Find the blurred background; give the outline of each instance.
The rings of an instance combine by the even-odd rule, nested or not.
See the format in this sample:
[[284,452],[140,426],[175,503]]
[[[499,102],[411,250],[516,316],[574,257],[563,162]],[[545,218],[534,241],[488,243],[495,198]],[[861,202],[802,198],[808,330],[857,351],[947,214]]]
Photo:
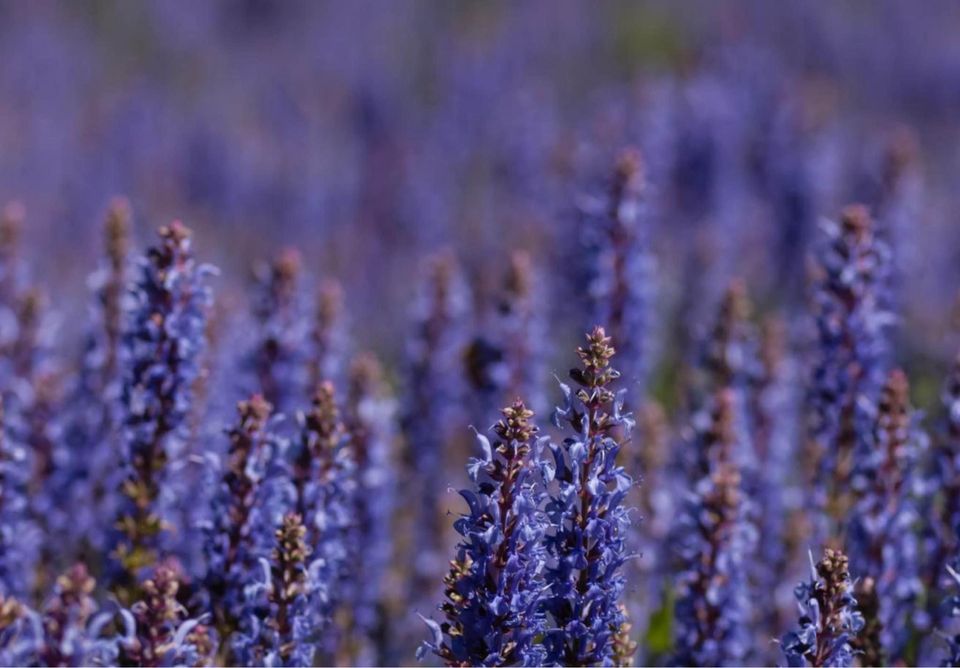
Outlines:
[[502,273],[510,246],[528,249],[548,280],[555,340],[570,340],[584,325],[565,310],[576,292],[577,200],[608,174],[616,150],[633,143],[644,151],[665,318],[691,293],[709,309],[730,276],[743,276],[762,308],[802,301],[806,255],[819,218],[856,199],[874,206],[891,179],[907,182],[898,239],[904,327],[913,330],[899,356],[917,370],[953,355],[950,325],[960,264],[960,230],[954,222],[960,76],[960,6],[952,2],[842,2],[828,3],[715,2],[339,2],[49,1],[0,3],[0,197],[25,203],[32,273],[67,317],[86,303],[84,280],[96,260],[105,205],[115,193],[131,198],[140,242],[150,240],[154,226],[179,217],[196,230],[198,254],[223,269],[216,288],[224,300],[243,287],[251,261],[295,244],[312,276],[336,276],[343,282],[357,341],[395,356],[423,256],[442,247],[455,250],[466,267],[477,300]]

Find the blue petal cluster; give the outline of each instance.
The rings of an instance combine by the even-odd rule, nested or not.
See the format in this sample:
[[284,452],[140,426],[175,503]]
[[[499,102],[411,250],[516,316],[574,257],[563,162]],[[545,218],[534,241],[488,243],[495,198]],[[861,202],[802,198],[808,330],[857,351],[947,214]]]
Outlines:
[[340,612],[350,620],[346,627],[345,658],[358,665],[390,663],[389,657],[378,655],[384,644],[384,628],[389,622],[382,603],[386,593],[386,580],[395,559],[393,511],[397,497],[394,452],[396,433],[395,424],[395,402],[387,392],[379,363],[373,355],[365,354],[356,357],[351,365],[346,414],[346,425],[356,466],[353,521],[349,529],[347,590],[342,597]]
[[446,579],[446,600],[440,607],[446,618],[442,624],[425,619],[434,637],[425,643],[420,652],[433,651],[449,665],[542,665],[546,658],[544,647],[537,642],[545,624],[542,607],[545,590],[543,575],[546,559],[543,539],[547,524],[541,509],[543,493],[542,482],[538,479],[536,427],[528,421],[534,415],[519,399],[503,411],[504,417],[492,428],[498,439],[492,445],[484,435],[478,435],[483,455],[469,462],[468,472],[474,488],[460,491],[468,506],[468,512],[455,522],[455,528],[462,538]]
[[648,213],[644,193],[646,186],[643,162],[639,152],[628,148],[620,154],[605,197],[589,200],[583,204],[582,223],[584,240],[591,262],[589,270],[589,294],[592,304],[592,321],[605,323],[607,332],[618,352],[618,363],[631,395],[643,396],[651,365],[651,344],[653,337],[656,285],[656,262],[650,250]]
[[857,609],[857,601],[854,597],[847,558],[842,552],[827,549],[822,560],[815,565],[811,554],[811,579],[798,585],[794,591],[800,612],[797,630],[789,632],[781,641],[781,647],[788,666],[792,667],[811,666],[827,666],[846,667],[854,665],[855,653],[853,646],[857,634],[864,626],[864,619]]
[[553,485],[546,507],[549,525],[545,541],[549,557],[546,576],[549,593],[545,606],[549,619],[544,641],[548,663],[567,665],[596,665],[613,662],[614,638],[625,621],[619,602],[625,585],[621,568],[628,556],[624,539],[631,519],[623,501],[634,481],[615,460],[633,425],[632,418],[622,412],[622,395],[610,389],[620,374],[609,365],[615,351],[603,328],[597,326],[587,337],[587,345],[577,349],[583,367],[571,370],[571,377],[578,387],[574,390],[561,383],[565,401],[554,413],[554,424],[566,428],[569,434],[561,444],[550,444],[554,465],[549,477]]
[[843,210],[839,225],[830,223],[825,226],[826,235],[817,253],[818,265],[813,301],[818,337],[817,356],[809,393],[810,430],[819,464],[811,496],[816,506],[827,511],[832,526],[819,528],[832,534],[843,521],[850,504],[848,490],[857,446],[863,435],[870,432],[869,416],[864,414],[864,402],[875,401],[883,381],[885,359],[888,352],[887,331],[893,319],[886,307],[891,250],[875,234],[873,222],[865,207],[854,205]]
[[675,528],[678,559],[676,618],[676,665],[742,665],[750,645],[749,615],[751,611],[746,564],[756,545],[756,532],[748,520],[748,502],[742,489],[741,476],[736,460],[739,432],[736,423],[736,402],[734,390],[720,391],[713,401],[709,425],[699,433],[693,444],[704,451],[703,460],[707,467],[701,478],[694,483]]
[[213,270],[196,262],[190,247],[190,231],[179,222],[160,228],[160,243],[149,250],[142,261],[132,294],[132,308],[123,338],[125,374],[122,393],[125,478],[121,488],[123,497],[117,523],[118,534],[113,555],[114,567],[110,575],[115,590],[127,601],[141,570],[155,563],[163,546],[163,535],[166,531],[164,510],[172,501],[163,497],[165,472],[170,462],[182,453],[187,418],[191,405],[191,390],[199,371],[199,357],[203,347],[205,318],[211,295],[204,279]]
[[853,477],[855,500],[847,529],[847,550],[853,563],[866,582],[874,584],[878,609],[876,621],[880,626],[879,635],[884,655],[891,661],[903,660],[910,638],[910,627],[916,602],[923,590],[919,575],[919,549],[916,529],[919,523],[913,491],[918,456],[925,448],[925,436],[919,429],[916,416],[909,403],[909,385],[905,374],[898,370],[891,373],[884,387],[876,409],[874,425],[858,449]]
[[271,263],[256,266],[254,271],[253,298],[251,308],[255,341],[243,365],[252,377],[244,389],[246,394],[259,393],[281,413],[291,415],[309,389],[307,383],[307,352],[310,326],[305,314],[300,285],[301,262],[299,252],[288,248]]

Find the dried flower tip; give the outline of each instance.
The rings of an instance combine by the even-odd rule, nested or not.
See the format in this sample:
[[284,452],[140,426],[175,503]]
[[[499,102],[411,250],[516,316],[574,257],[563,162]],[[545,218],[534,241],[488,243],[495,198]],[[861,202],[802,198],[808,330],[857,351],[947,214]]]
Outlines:
[[872,232],[873,226],[873,222],[868,207],[862,204],[852,204],[845,207],[841,213],[841,223],[844,231],[850,234],[858,241],[865,241]]
[[539,429],[528,421],[535,414],[526,407],[521,399],[517,398],[510,407],[502,409],[504,418],[497,423],[494,428],[496,434],[505,441],[509,442],[513,441],[522,442],[529,441]]
[[162,226],[159,230],[159,235],[162,239],[171,241],[178,245],[190,239],[192,235],[192,231],[179,220],[175,220],[166,226]]

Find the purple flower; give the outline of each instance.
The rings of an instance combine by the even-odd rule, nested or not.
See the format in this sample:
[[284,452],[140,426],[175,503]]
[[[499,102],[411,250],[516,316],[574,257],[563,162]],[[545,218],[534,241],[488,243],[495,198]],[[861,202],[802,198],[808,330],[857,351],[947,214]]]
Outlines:
[[205,590],[219,628],[225,637],[235,628],[243,607],[243,587],[256,571],[258,558],[268,555],[269,545],[264,549],[263,533],[272,542],[272,532],[262,528],[274,526],[261,484],[267,475],[277,445],[269,427],[272,406],[258,394],[249,399],[238,403],[238,422],[226,432],[230,442],[223,464],[217,468],[217,491],[214,497],[210,525],[206,533],[205,549],[207,564]]
[[583,212],[583,232],[592,260],[589,283],[593,322],[606,322],[606,330],[618,352],[618,360],[631,395],[643,396],[647,378],[652,367],[651,348],[654,308],[656,263],[650,251],[648,214],[644,196],[646,185],[642,158],[636,149],[627,149],[620,154],[605,197],[589,200]]
[[[826,235],[818,251],[818,264],[813,301],[818,337],[817,353],[809,398],[811,435],[816,457],[819,461],[818,470],[811,493],[817,506],[826,509],[834,528],[843,521],[852,501],[848,492],[854,464],[854,453],[862,437],[870,431],[869,417],[863,413],[864,402],[875,401],[881,387],[888,347],[887,332],[892,320],[886,308],[890,253],[886,244],[875,235],[873,222],[865,207],[855,205],[844,208],[839,225],[830,223],[825,226]],[[820,532],[836,533],[825,526]]]
[[864,626],[864,618],[858,611],[848,567],[848,558],[841,552],[827,549],[822,560],[814,566],[811,553],[811,579],[798,585],[794,591],[800,612],[797,630],[789,632],[781,641],[781,648],[789,666],[809,666],[818,668],[826,666],[846,667],[853,665],[855,654],[853,645],[857,635]]
[[143,582],[141,588],[141,597],[127,610],[121,612],[126,633],[120,641],[120,660],[122,664],[146,667],[169,666],[194,666],[207,665],[217,648],[216,639],[201,620],[188,618],[185,608],[178,602],[177,598],[181,585],[181,576],[173,566],[162,564],[155,569],[154,574]]
[[[927,443],[909,402],[909,384],[904,372],[897,370],[890,374],[876,408],[873,427],[864,437],[858,449],[852,479],[855,500],[850,514],[846,540],[850,556],[864,578],[863,583],[872,583],[875,587],[871,594],[876,596],[877,618],[873,619],[864,611],[868,623],[879,624],[882,648],[871,647],[866,654],[884,655],[891,661],[902,660],[910,639],[910,627],[915,605],[922,588],[918,573],[919,563],[917,529],[919,519],[913,494],[917,458]],[[865,593],[862,602],[866,607],[872,603]]]
[[124,455],[125,477],[121,487],[123,499],[117,523],[118,534],[113,555],[114,567],[110,574],[114,591],[128,602],[136,591],[139,572],[156,563],[164,547],[164,538],[169,526],[163,515],[172,501],[164,496],[166,469],[182,452],[187,418],[191,403],[191,388],[199,372],[198,359],[204,343],[205,313],[211,297],[204,279],[212,270],[195,262],[190,246],[190,231],[176,220],[159,231],[160,243],[148,251],[140,266],[140,274],[133,288],[133,304],[124,336],[125,374],[122,393],[125,451]]
[[287,249],[270,264],[258,264],[254,270],[253,300],[251,308],[256,331],[253,349],[245,361],[246,367],[252,374],[252,387],[245,388],[248,393],[260,393],[280,413],[291,414],[306,392],[308,324],[300,288],[301,261],[299,253],[293,249]]
[[545,580],[550,592],[543,607],[549,616],[544,642],[547,662],[568,665],[595,665],[612,661],[615,651],[614,640],[625,622],[620,600],[624,587],[623,564],[627,557],[625,538],[630,521],[629,512],[622,502],[634,481],[615,460],[633,425],[631,417],[622,413],[622,393],[615,393],[611,387],[620,375],[609,363],[615,351],[602,327],[596,327],[587,337],[587,345],[576,350],[583,367],[571,370],[570,377],[579,387],[574,390],[563,384],[564,403],[555,410],[555,425],[568,429],[568,435],[561,444],[549,444],[555,462],[546,475],[552,488],[546,507],[549,524],[545,541],[549,558]]
[[534,414],[519,399],[502,411],[504,416],[493,428],[497,439],[492,445],[483,435],[478,435],[483,455],[468,463],[468,472],[474,487],[460,491],[469,508],[454,525],[461,538],[446,580],[446,600],[440,607],[446,620],[441,624],[425,619],[433,634],[417,654],[422,657],[428,649],[451,665],[542,665],[546,656],[536,637],[545,631],[542,604],[546,591],[542,576],[546,561],[543,539],[547,524],[541,510],[542,482],[538,479],[536,427],[528,421]]
[[385,627],[389,622],[384,613],[383,599],[387,593],[386,581],[395,557],[393,517],[396,499],[395,424],[395,402],[388,393],[379,362],[372,354],[356,356],[351,366],[345,421],[350,440],[350,447],[356,466],[356,490],[352,497],[354,520],[349,528],[348,545],[348,574],[344,585],[348,588],[341,602],[341,612],[350,622],[343,625],[347,637],[341,645],[348,652],[351,663],[360,665],[390,662],[384,655]]
[[728,389],[720,392],[714,399],[709,424],[698,429],[694,446],[702,450],[706,468],[691,490],[675,529],[678,561],[676,615],[676,665],[741,665],[749,650],[749,592],[745,562],[754,550],[756,538],[754,527],[748,521],[748,503],[742,488],[741,477],[736,458],[741,432],[737,427],[735,417],[735,392]]
[[314,576],[316,566],[322,566],[321,562],[311,559],[311,551],[306,539],[308,530],[298,513],[287,513],[275,533],[275,543],[269,559],[261,559],[262,575],[250,582],[246,588],[247,610],[244,618],[242,631],[235,636],[233,644],[234,654],[242,665],[299,666],[313,665],[317,647],[319,626],[322,622],[313,604],[316,596],[322,593]]

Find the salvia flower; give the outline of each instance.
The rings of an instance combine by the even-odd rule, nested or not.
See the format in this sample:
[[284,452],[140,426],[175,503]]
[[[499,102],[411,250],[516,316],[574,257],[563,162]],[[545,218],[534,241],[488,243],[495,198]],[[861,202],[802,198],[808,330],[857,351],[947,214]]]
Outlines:
[[863,616],[858,612],[848,565],[848,559],[842,552],[827,549],[822,560],[815,565],[811,554],[811,579],[798,585],[794,591],[800,612],[797,630],[789,632],[780,642],[788,666],[835,667],[853,666],[855,656],[853,641],[864,625]]
[[32,577],[30,566],[35,562],[40,536],[28,514],[27,489],[29,478],[29,460],[27,450],[12,438],[6,427],[4,404],[0,397],[0,593],[8,597],[14,596],[22,598],[28,594]]
[[740,472],[735,459],[738,434],[734,420],[735,402],[732,390],[723,390],[714,399],[709,427],[696,441],[696,445],[704,449],[706,469],[701,478],[696,481],[685,503],[676,528],[676,541],[679,564],[676,610],[676,664],[709,666],[742,665],[749,648],[749,617],[750,611],[746,561],[752,553],[756,539],[755,530],[748,520],[748,504],[743,491]]
[[817,253],[818,262],[812,303],[817,327],[817,352],[809,398],[811,435],[819,462],[814,503],[822,508],[826,507],[834,523],[842,522],[850,504],[848,490],[854,462],[854,454],[861,434],[869,433],[869,416],[864,415],[863,404],[875,400],[883,381],[884,363],[888,348],[887,331],[892,321],[886,307],[887,280],[890,268],[890,252],[886,244],[876,236],[873,222],[865,207],[853,205],[843,210],[840,224],[828,223],[825,227],[825,237]]
[[492,428],[498,440],[491,444],[483,435],[478,435],[483,455],[469,462],[468,471],[474,487],[460,491],[470,509],[454,525],[462,538],[446,579],[446,600],[440,607],[446,620],[440,624],[427,620],[435,636],[420,651],[432,650],[449,665],[541,665],[546,657],[535,639],[545,628],[541,604],[545,591],[542,576],[546,560],[543,540],[546,524],[540,508],[543,491],[538,477],[535,456],[537,428],[529,422],[533,414],[519,399],[503,410],[504,417]]
[[921,508],[926,525],[924,577],[929,597],[927,608],[932,617],[933,626],[937,626],[944,611],[943,597],[937,594],[945,589],[948,577],[947,567],[960,553],[960,542],[957,537],[960,526],[960,356],[954,362],[942,389],[941,397],[946,413],[944,428],[936,440],[932,458],[932,467],[927,484],[927,500]]
[[206,665],[214,649],[214,643],[209,631],[199,619],[188,618],[186,609],[176,599],[181,586],[181,578],[176,568],[162,563],[155,570],[154,574],[143,582],[141,589],[142,597],[127,610],[121,611],[126,635],[120,640],[121,650],[120,658],[123,664],[147,667],[164,666],[193,666]]
[[237,423],[226,431],[230,444],[223,464],[219,471],[218,490],[213,500],[213,511],[206,538],[205,550],[207,562],[206,590],[221,632],[225,637],[234,628],[243,606],[243,588],[246,580],[255,572],[258,558],[261,554],[259,536],[263,526],[273,526],[260,484],[267,474],[274,448],[273,437],[269,429],[272,407],[261,395],[255,395],[248,400],[239,402]]
[[262,578],[247,587],[248,612],[245,618],[243,631],[235,636],[233,643],[235,656],[245,665],[288,666],[312,666],[317,648],[318,618],[311,602],[318,592],[312,566],[320,564],[311,560],[311,551],[306,539],[307,529],[298,513],[287,513],[275,533],[275,544],[269,559],[262,559]]
[[890,374],[877,405],[874,426],[858,450],[853,478],[855,500],[847,531],[848,552],[865,580],[875,582],[883,648],[890,660],[901,660],[909,639],[913,607],[920,593],[918,542],[915,530],[919,521],[913,496],[916,462],[925,442],[909,402],[909,385],[905,374],[898,370]]
[[555,464],[554,487],[546,506],[549,523],[546,540],[549,558],[545,580],[551,591],[544,605],[549,617],[544,641],[548,662],[566,665],[596,665],[613,661],[616,637],[624,622],[620,600],[625,584],[621,567],[628,556],[625,544],[626,531],[631,520],[623,501],[634,481],[615,460],[632,426],[631,416],[622,413],[622,393],[615,393],[612,387],[620,373],[609,364],[615,352],[603,327],[596,327],[587,336],[587,345],[577,350],[582,366],[571,371],[570,376],[578,387],[574,390],[563,384],[564,403],[554,412],[554,423],[566,428],[569,434],[562,443],[550,445]]
[[111,613],[99,611],[98,605],[92,596],[96,584],[83,564],[76,564],[56,579],[53,594],[40,615],[30,614],[36,618],[32,626],[39,632],[36,640],[36,660],[39,665],[50,666],[110,665],[116,663],[119,649],[117,637],[108,633],[108,626],[114,617]]
[[253,301],[251,309],[256,328],[256,339],[246,364],[253,376],[253,387],[247,388],[247,392],[258,392],[281,413],[290,414],[306,391],[306,348],[309,324],[305,317],[300,286],[301,262],[299,253],[293,249],[286,249],[272,263],[257,265],[254,270]]
[[347,585],[350,589],[340,607],[349,618],[343,650],[353,663],[361,665],[387,662],[378,653],[383,644],[384,626],[388,623],[383,614],[386,577],[394,560],[393,513],[397,496],[394,452],[396,435],[394,426],[395,402],[386,389],[380,364],[372,354],[357,355],[351,365],[345,422],[356,467],[356,489],[352,496],[354,518],[350,530]]
[[356,492],[356,468],[348,431],[342,420],[336,403],[333,384],[324,380],[315,391],[310,411],[301,416],[300,432],[294,447],[291,477],[296,493],[295,510],[302,517],[307,533],[307,544],[319,565],[316,576],[323,585],[323,593],[314,600],[317,615],[323,618],[330,633],[323,650],[334,655],[338,643],[337,630],[328,623],[344,592],[344,582],[350,573],[349,562],[355,521],[353,500]]
[[338,384],[342,380],[344,359],[347,346],[347,340],[343,309],[343,290],[339,282],[331,278],[322,282],[318,288],[313,326],[310,336],[311,351],[308,364],[309,368],[309,386],[315,387],[324,380],[331,380]]
[[[952,595],[942,602],[943,610],[942,619],[946,620],[950,619],[955,620],[960,619],[960,573],[948,564],[946,570],[949,576]],[[945,632],[941,629],[941,634],[947,646],[947,654],[941,665],[946,666],[960,666],[960,633],[954,629],[952,633]],[[960,561],[955,561],[955,566],[960,566]]]
[[458,264],[452,255],[444,254],[432,259],[414,308],[414,330],[407,343],[406,391],[402,398],[401,423],[406,448],[404,453],[411,503],[415,504],[412,521],[413,545],[409,558],[412,564],[411,594],[416,598],[424,596],[442,568],[443,532],[440,496],[445,486],[452,478],[447,472],[445,456],[456,437],[452,425],[462,424],[464,389],[461,370],[461,357],[464,340],[463,328],[468,306],[466,290]]
[[651,353],[656,265],[650,250],[646,204],[644,200],[645,178],[642,158],[636,149],[626,149],[618,157],[605,197],[589,203],[584,212],[584,235],[593,260],[589,287],[594,322],[606,322],[606,330],[618,352],[619,363],[629,391],[641,397],[644,393],[648,372],[652,366]]
[[121,411],[122,376],[120,362],[129,270],[130,205],[123,197],[111,201],[104,223],[105,261],[89,280],[95,296],[78,375],[68,390],[63,436],[66,461],[60,467],[54,484],[73,500],[63,520],[63,531],[74,538],[74,542],[84,543],[99,550],[105,549],[109,524],[116,515],[114,490],[121,484],[117,474],[123,471],[114,464],[121,453],[118,424]]
[[211,270],[195,262],[190,245],[190,231],[179,222],[160,228],[160,243],[148,251],[133,289],[133,306],[124,336],[125,374],[123,386],[125,479],[121,488],[124,499],[117,525],[119,534],[113,556],[117,562],[112,583],[123,599],[127,596],[123,591],[135,586],[140,570],[155,563],[162,548],[162,536],[168,527],[163,517],[165,472],[171,460],[179,455],[183,446],[183,434],[190,407],[192,385],[199,372],[198,360],[204,341],[205,312],[210,301],[210,292],[204,280]]

